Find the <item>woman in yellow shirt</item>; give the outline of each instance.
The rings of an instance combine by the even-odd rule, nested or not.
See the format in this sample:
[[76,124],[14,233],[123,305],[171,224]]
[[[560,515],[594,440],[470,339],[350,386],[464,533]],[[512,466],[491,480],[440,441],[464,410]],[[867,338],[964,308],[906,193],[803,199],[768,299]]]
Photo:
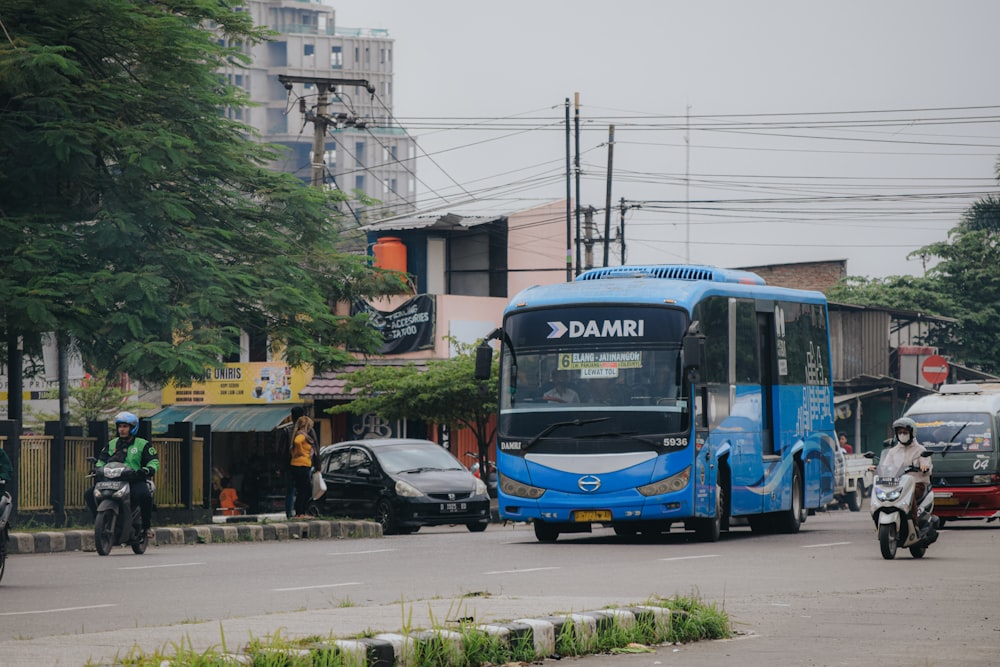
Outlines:
[[307,416],[301,416],[296,420],[293,433],[290,464],[292,474],[296,489],[295,506],[295,511],[297,518],[303,518],[307,516],[308,506],[312,496],[311,473],[314,453],[316,449],[316,445],[311,434],[314,422]]

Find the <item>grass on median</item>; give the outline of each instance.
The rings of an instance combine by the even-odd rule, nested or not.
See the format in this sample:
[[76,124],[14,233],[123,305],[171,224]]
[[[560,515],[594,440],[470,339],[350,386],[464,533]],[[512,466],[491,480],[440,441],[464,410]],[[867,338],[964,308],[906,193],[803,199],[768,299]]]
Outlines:
[[[574,622],[565,622],[556,638],[555,655],[562,656],[639,652],[650,646],[727,638],[732,635],[731,624],[725,611],[696,597],[676,596],[671,598],[650,598],[642,606],[669,609],[670,615],[652,613],[635,615],[635,623],[617,623],[599,624],[595,633]],[[228,652],[224,639],[219,647],[200,652],[193,650],[188,642],[182,641],[166,650],[147,654],[135,648],[127,656],[116,659],[114,664],[126,667],[219,667],[233,665],[251,665],[255,667],[364,667],[368,658],[363,644],[356,644],[356,652],[337,644],[338,638],[314,636],[299,638],[285,637],[280,631],[263,639],[252,639],[238,654]],[[435,622],[432,631],[416,631],[405,622],[401,635],[414,640],[405,664],[415,667],[481,667],[511,663],[529,663],[553,656],[537,655],[533,641],[524,635],[517,636],[512,640],[484,631],[471,622],[462,622],[456,627],[445,627]]]

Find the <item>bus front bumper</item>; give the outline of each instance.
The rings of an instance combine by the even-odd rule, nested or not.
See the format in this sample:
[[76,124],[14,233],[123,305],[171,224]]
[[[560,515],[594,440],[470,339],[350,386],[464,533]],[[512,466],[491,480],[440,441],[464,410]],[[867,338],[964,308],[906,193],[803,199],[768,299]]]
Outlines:
[[498,496],[498,508],[501,519],[515,521],[541,520],[548,522],[571,523],[600,523],[638,521],[677,521],[694,516],[693,504],[690,489],[648,498],[633,490],[604,494],[573,494],[549,490],[538,500],[529,499],[507,495],[501,491]]

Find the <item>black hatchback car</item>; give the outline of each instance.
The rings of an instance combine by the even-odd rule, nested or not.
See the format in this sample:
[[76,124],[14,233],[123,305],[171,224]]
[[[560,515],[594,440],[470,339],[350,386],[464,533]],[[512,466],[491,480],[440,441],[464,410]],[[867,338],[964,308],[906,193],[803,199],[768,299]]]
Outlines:
[[490,516],[490,503],[486,486],[445,449],[434,442],[419,439],[391,438],[350,441],[324,447],[321,452],[321,469],[327,488],[325,495],[315,503],[318,511],[325,515],[376,519],[382,526],[384,534],[416,532],[422,526],[464,524],[472,533],[486,530]]

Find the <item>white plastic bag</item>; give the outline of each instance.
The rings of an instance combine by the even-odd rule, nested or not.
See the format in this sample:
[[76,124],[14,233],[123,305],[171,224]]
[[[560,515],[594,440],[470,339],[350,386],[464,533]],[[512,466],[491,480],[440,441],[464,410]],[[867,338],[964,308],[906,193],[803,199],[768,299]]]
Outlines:
[[319,500],[327,492],[327,487],[322,475],[319,471],[314,471],[312,474],[312,500]]

